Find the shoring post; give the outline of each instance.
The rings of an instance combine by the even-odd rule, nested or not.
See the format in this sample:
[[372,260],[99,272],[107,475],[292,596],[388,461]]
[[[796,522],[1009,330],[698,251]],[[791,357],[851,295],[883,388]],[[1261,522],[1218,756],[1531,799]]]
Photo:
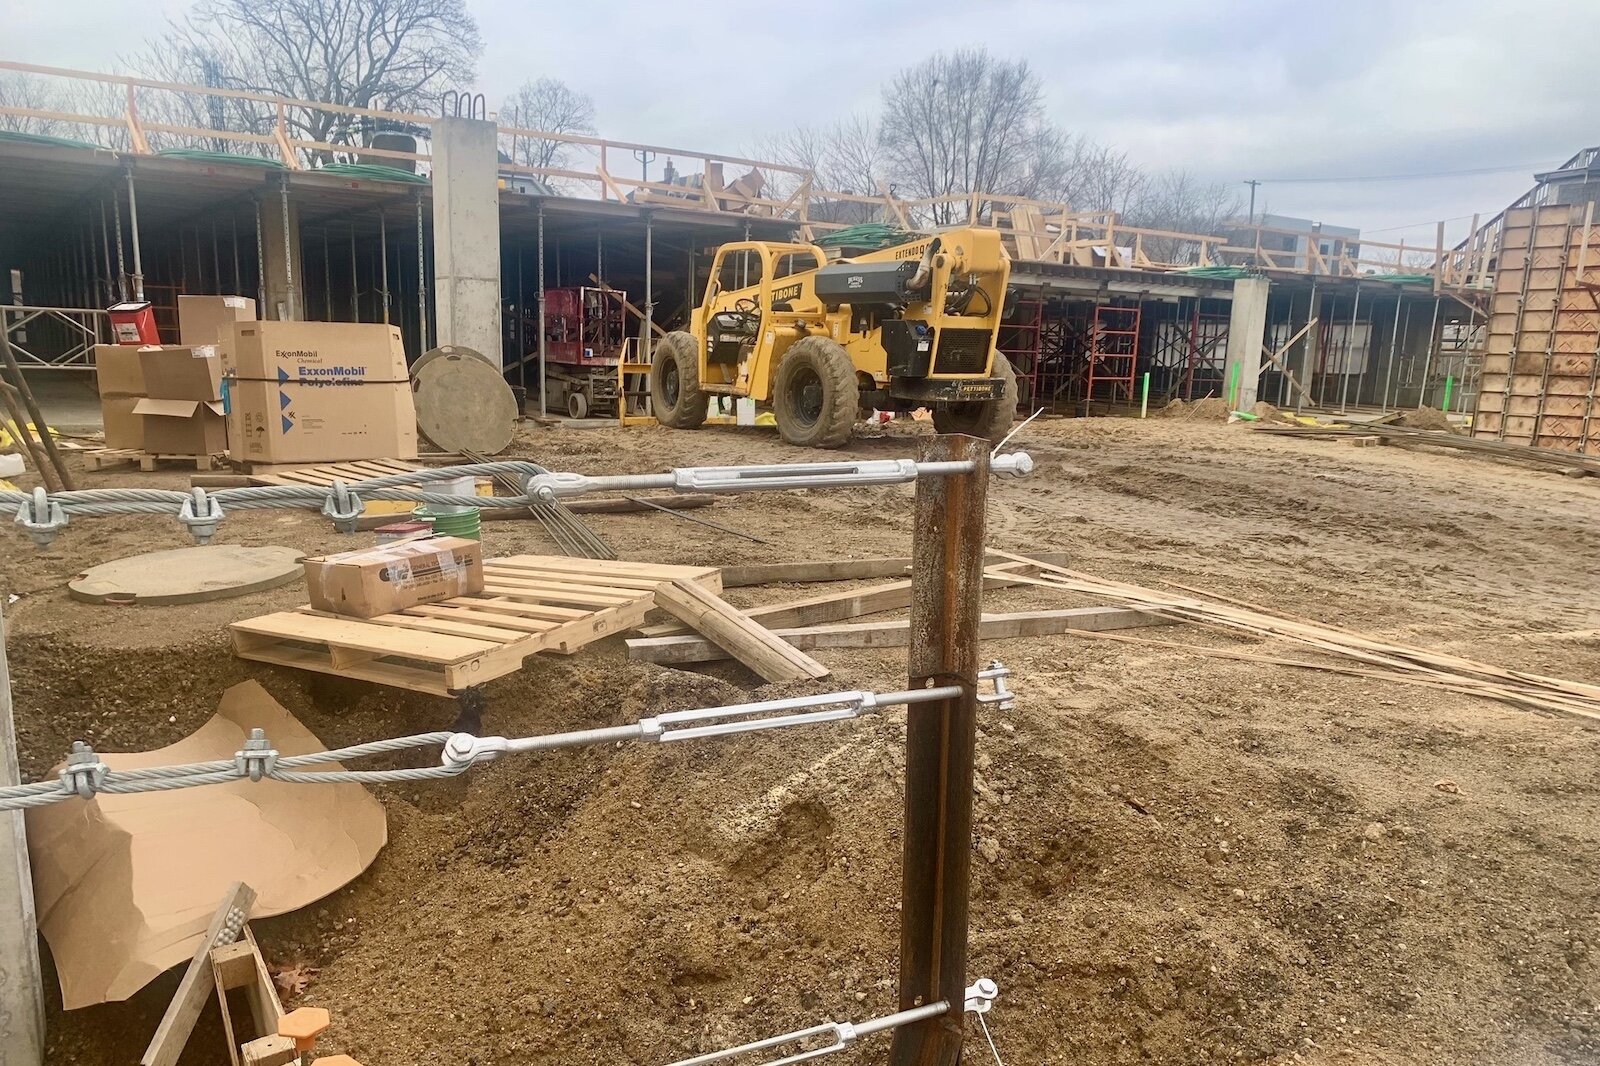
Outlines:
[[971,473],[918,480],[916,489],[910,618],[909,688],[959,684],[961,697],[923,705],[908,715],[904,833],[899,1008],[906,1009],[943,1000],[952,1005],[947,1013],[897,1030],[890,1053],[890,1066],[956,1066],[963,1044],[977,700],[986,496],[989,478],[988,442],[964,435],[941,435],[930,441],[921,458],[928,461],[969,460],[975,464]]

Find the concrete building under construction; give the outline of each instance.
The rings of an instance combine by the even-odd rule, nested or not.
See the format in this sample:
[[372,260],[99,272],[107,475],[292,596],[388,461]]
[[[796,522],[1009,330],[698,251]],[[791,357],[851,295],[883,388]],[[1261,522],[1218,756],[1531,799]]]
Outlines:
[[[1535,337],[1518,343],[1519,373],[1512,391],[1482,358],[1491,334],[1538,331],[1539,277],[1529,282],[1535,303],[1507,290],[1506,266],[1547,188],[1558,188],[1571,293],[1585,294],[1586,207],[1592,151],[1545,176],[1523,204],[1479,227],[1460,246],[1411,246],[1356,239],[1356,232],[1270,217],[1207,236],[1125,227],[1115,215],[982,192],[924,201],[822,190],[808,172],[760,160],[495,126],[455,99],[450,117],[390,113],[13,64],[0,67],[117,91],[121,111],[46,113],[0,107],[13,122],[49,122],[52,134],[0,134],[0,287],[5,327],[24,359],[40,369],[88,369],[94,342],[108,338],[107,306],[122,299],[150,301],[163,340],[175,337],[178,294],[252,295],[266,317],[396,323],[413,358],[443,341],[490,350],[533,407],[567,408],[573,373],[599,345],[611,359],[648,360],[651,338],[684,322],[704,287],[712,249],[733,239],[813,240],[864,219],[924,230],[937,219],[996,226],[1006,234],[1017,304],[998,344],[1020,373],[1023,405],[1083,414],[1137,404],[1147,374],[1151,404],[1217,395],[1242,408],[1259,399],[1298,409],[1429,405],[1463,413],[1479,410],[1479,373],[1486,374],[1484,411],[1543,406],[1544,363],[1565,359],[1552,378],[1562,390],[1593,366],[1592,332],[1577,301],[1562,299],[1561,343],[1545,353]],[[1590,447],[1588,429],[1531,428],[1488,418],[1478,430],[1560,447]],[[297,140],[293,111],[336,111],[347,121],[337,142]],[[562,142],[562,167],[530,167],[511,162],[520,138]],[[181,118],[214,97],[257,119],[205,124]],[[495,171],[494,193],[475,209],[463,191],[470,172]],[[1594,395],[1580,391],[1561,400],[1562,417],[1588,426]],[[660,161],[656,176],[623,177],[638,159]],[[446,128],[478,130],[464,142],[440,136]],[[595,324],[576,308],[587,297]]]

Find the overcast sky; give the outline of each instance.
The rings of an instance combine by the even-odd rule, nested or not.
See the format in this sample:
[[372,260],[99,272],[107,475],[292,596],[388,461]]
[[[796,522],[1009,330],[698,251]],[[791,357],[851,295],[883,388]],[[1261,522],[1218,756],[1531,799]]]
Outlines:
[[[1492,214],[1530,187],[1532,169],[1555,165],[1600,137],[1600,63],[1595,60],[1596,0],[1544,0],[1536,5],[1490,0],[1340,0],[1312,5],[1293,0],[1058,0],[1052,3],[1017,0],[808,0],[801,5],[754,0],[706,6],[646,0],[565,3],[467,0],[487,43],[478,80],[492,107],[524,79],[551,75],[594,97],[602,136],[741,155],[784,127],[876,108],[880,85],[898,69],[940,49],[980,44],[1002,57],[1027,59],[1043,78],[1054,122],[1121,148],[1148,168],[1183,167],[1220,182],[1262,178],[1257,208],[1360,228],[1380,239],[1432,244],[1434,221],[1450,217],[1452,240],[1464,232],[1474,211]],[[12,5],[0,58],[111,71],[129,47],[128,8],[115,0],[58,0]],[[1433,175],[1488,168],[1502,171],[1401,181],[1274,182],[1270,179]],[[188,5],[165,2],[140,5],[140,20],[152,27]]]

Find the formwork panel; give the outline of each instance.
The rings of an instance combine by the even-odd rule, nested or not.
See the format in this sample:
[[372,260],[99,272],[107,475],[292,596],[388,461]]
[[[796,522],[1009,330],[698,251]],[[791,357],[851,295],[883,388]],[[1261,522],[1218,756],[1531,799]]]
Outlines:
[[1600,416],[1594,396],[1600,374],[1600,225],[1584,222],[1585,206],[1546,206],[1507,211],[1495,287],[1488,314],[1483,370],[1474,422],[1473,436],[1559,449],[1589,452],[1600,450]]

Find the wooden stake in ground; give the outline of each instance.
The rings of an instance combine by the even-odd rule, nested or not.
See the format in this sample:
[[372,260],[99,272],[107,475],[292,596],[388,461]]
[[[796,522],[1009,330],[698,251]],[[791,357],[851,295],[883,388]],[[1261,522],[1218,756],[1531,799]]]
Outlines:
[[908,710],[901,930],[899,1010],[944,1000],[950,1007],[945,1013],[896,1030],[890,1052],[890,1066],[957,1066],[963,1044],[977,702],[978,634],[983,588],[985,506],[989,474],[988,443],[971,436],[937,436],[925,450],[921,461],[973,461],[972,473],[919,479],[916,484],[908,688],[960,685],[961,695]]
[[40,409],[25,378],[22,374],[5,329],[0,328],[0,354],[10,375],[12,384],[17,391],[35,427],[51,463],[63,488],[67,490],[75,490],[75,485],[52,439]]

